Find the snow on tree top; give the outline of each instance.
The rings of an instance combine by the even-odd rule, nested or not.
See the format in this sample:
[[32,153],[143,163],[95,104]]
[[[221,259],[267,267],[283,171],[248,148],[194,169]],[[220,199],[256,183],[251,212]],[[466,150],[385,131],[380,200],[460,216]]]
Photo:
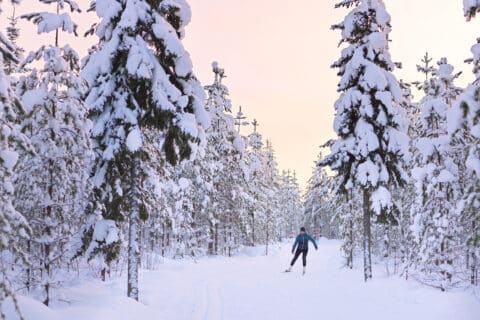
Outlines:
[[184,27],[190,23],[191,21],[192,14],[190,6],[186,0],[162,0],[160,6],[165,10],[169,10],[173,9],[175,11],[175,15],[180,19],[179,32],[180,30],[180,38],[182,39],[184,35]]
[[334,29],[338,28],[342,29],[342,41],[355,42],[355,40],[358,35],[359,30],[363,29],[364,18],[362,16],[366,15],[370,11],[374,11],[375,22],[373,26],[374,29],[378,28],[386,32],[390,32],[390,25],[391,18],[386,10],[382,0],[359,0],[360,4],[349,13],[341,24],[332,26]]
[[468,21],[475,17],[476,13],[478,13],[480,10],[480,0],[463,0],[464,12],[464,14],[467,20]]
[[58,29],[61,29],[69,33],[73,33],[77,36],[77,26],[71,19],[68,13],[57,14],[46,12],[38,12],[40,13],[25,14],[20,17],[30,20],[34,23],[38,25],[37,31],[39,34],[44,33],[48,33]]
[[448,79],[448,80],[452,79],[454,68],[452,65],[447,63],[445,58],[442,58],[440,62],[438,63],[439,67],[438,68],[434,73],[436,75],[440,78],[443,79]]

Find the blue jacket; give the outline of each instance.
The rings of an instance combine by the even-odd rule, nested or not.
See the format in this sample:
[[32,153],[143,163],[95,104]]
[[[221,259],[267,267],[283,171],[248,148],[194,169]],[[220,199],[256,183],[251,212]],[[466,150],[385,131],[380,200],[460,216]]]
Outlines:
[[[300,250],[304,251],[308,250],[308,242],[311,241],[314,245],[315,249],[318,249],[318,247],[314,239],[309,235],[305,233],[306,234],[299,234],[296,238],[295,242],[292,248],[292,253],[293,251],[294,253],[296,246],[298,250]],[[297,246],[298,244],[298,248]]]

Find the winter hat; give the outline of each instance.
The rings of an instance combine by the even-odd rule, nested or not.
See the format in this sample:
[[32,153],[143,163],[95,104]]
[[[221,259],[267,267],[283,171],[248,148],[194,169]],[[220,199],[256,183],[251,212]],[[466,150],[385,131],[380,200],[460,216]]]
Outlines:
[[300,230],[301,232],[305,232],[306,231],[305,227],[301,227]]

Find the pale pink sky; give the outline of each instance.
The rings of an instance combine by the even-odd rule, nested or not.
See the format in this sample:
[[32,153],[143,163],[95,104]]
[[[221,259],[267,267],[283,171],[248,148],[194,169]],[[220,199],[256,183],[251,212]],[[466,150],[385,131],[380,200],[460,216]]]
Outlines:
[[[304,185],[310,174],[321,144],[334,136],[332,127],[334,111],[333,105],[338,95],[336,91],[338,80],[335,70],[330,69],[331,63],[338,58],[340,50],[337,46],[340,36],[338,31],[331,31],[329,26],[340,21],[347,11],[333,8],[336,0],[190,0],[194,16],[188,29],[185,43],[191,54],[197,75],[205,82],[211,79],[209,64],[212,60],[218,60],[229,75],[225,82],[229,87],[234,105],[243,105],[248,116],[259,120],[261,133],[273,142],[280,168],[291,168],[297,171],[300,181]],[[391,52],[393,60],[403,62],[404,68],[396,72],[398,77],[411,81],[417,79],[415,65],[427,49],[436,60],[445,55],[455,66],[466,70],[462,84],[471,79],[470,66],[463,67],[463,60],[470,55],[470,47],[480,33],[477,20],[467,24],[463,17],[461,0],[384,0],[392,17]]]
[[[217,61],[225,68],[228,77],[225,82],[229,87],[234,106],[242,105],[247,116],[251,119],[256,118],[260,124],[259,131],[273,143],[280,169],[295,169],[303,186],[310,175],[313,164],[319,150],[318,146],[333,136],[332,124],[334,112],[333,104],[338,95],[336,88],[338,80],[336,72],[328,67],[339,57],[339,32],[331,31],[330,26],[342,19],[347,11],[333,9],[336,0],[189,0],[193,13],[192,22],[187,28],[184,43],[193,60],[195,72],[205,86],[212,81],[210,62]],[[436,60],[445,55],[459,70],[466,70],[458,84],[464,84],[472,79],[469,65],[464,67],[463,60],[470,56],[470,47],[480,35],[479,21],[466,23],[463,17],[461,0],[384,0],[392,17],[391,52],[393,60],[403,62],[404,69],[396,71],[397,77],[410,81],[417,79],[415,65],[427,50]],[[22,23],[23,32],[19,43],[29,50],[34,49],[46,39],[53,41],[53,37],[38,36],[31,25]],[[83,54],[88,46],[95,41],[94,37],[89,39],[64,37]],[[19,12],[29,12],[39,7],[36,0],[24,0]],[[81,35],[89,24],[95,21],[94,15],[81,15]],[[5,3],[0,25],[5,26],[5,18],[11,11]],[[78,0],[84,11],[88,6],[89,0]],[[244,133],[251,129],[245,128]]]

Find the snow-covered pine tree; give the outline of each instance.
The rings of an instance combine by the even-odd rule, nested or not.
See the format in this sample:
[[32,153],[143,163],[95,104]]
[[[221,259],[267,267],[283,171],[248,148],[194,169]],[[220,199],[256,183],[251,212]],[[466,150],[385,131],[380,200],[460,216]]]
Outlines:
[[[393,198],[397,206],[398,212],[396,219],[398,222],[398,231],[396,243],[393,243],[394,249],[394,274],[398,273],[408,279],[409,275],[409,271],[412,261],[411,256],[413,252],[413,239],[410,227],[412,222],[411,217],[411,208],[416,198],[415,182],[411,178],[411,171],[414,164],[414,158],[412,157],[404,163],[405,171],[408,176],[408,180],[404,188],[398,188],[393,191]],[[409,120],[408,133],[410,139],[409,148],[411,154],[415,151],[414,144],[419,134],[419,125],[420,117],[418,104],[413,102],[413,97],[411,89],[412,85],[401,80],[400,85],[403,94],[403,100],[401,104]],[[428,69],[428,64],[425,68]],[[427,61],[429,60],[427,55]]]
[[359,1],[342,1],[339,6],[356,5],[341,23],[335,25],[331,28],[341,30],[342,34],[341,44],[348,44],[343,50],[340,59],[333,64],[333,68],[339,68],[340,81],[337,89],[341,94],[335,105],[336,112],[334,126],[338,138],[331,144],[331,154],[322,161],[322,165],[328,165],[339,174],[341,188],[346,192],[354,188],[362,189],[363,196],[364,238],[363,242],[364,260],[364,275],[365,281],[372,277],[371,264],[371,211],[379,214],[392,204],[388,186],[401,183],[404,178],[402,163],[408,152],[408,138],[404,132],[402,114],[399,105],[402,95],[398,82],[392,72],[394,68],[388,49],[388,35],[391,29],[389,16],[382,0],[361,0]]
[[418,81],[413,83],[417,86],[418,90],[423,90],[423,85],[428,82],[428,81],[435,70],[435,68],[432,64],[433,59],[429,55],[427,51],[424,56],[421,60],[421,64],[416,65],[416,67],[417,71],[424,74],[425,78],[422,82]]
[[459,233],[458,217],[456,213],[456,203],[460,192],[458,183],[459,171],[447,132],[447,111],[458,94],[458,89],[453,84],[454,79],[460,75],[453,73],[453,67],[443,57],[438,63],[438,67],[433,72],[433,77],[426,80],[423,88],[426,94],[420,103],[419,137],[414,143],[414,166],[412,170],[412,176],[415,182],[417,201],[412,207],[412,215],[413,221],[412,230],[416,246],[414,259],[418,269],[424,273],[424,282],[438,287],[443,291],[451,286],[454,273],[454,262],[457,258],[456,246],[458,245]]
[[280,177],[279,200],[280,205],[279,212],[282,227],[281,234],[281,238],[291,238],[295,236],[304,221],[304,211],[301,199],[301,194],[295,172],[292,174],[290,170],[284,171]]
[[347,193],[339,191],[339,183],[341,180],[336,176],[328,176],[324,167],[320,165],[324,158],[322,153],[320,153],[312,176],[309,181],[305,202],[305,213],[313,218],[315,223],[315,228],[320,228],[320,233],[325,236],[339,238],[343,240],[341,248],[346,259],[345,263],[348,268],[353,268],[354,257],[354,253],[361,235],[359,228],[361,224],[360,215],[361,208],[357,205],[361,202],[358,195],[358,191],[351,190]]
[[[22,16],[38,25],[38,33],[55,32],[54,44],[45,46],[29,54],[19,67],[22,70],[31,67],[17,82],[17,92],[27,113],[22,124],[23,129],[31,141],[35,154],[24,156],[19,164],[19,172],[15,206],[29,220],[33,233],[26,245],[30,259],[35,268],[28,268],[25,283],[28,288],[39,285],[43,287],[42,299],[45,304],[49,305],[51,288],[61,280],[55,270],[68,263],[66,254],[69,241],[82,218],[86,203],[88,172],[92,156],[89,136],[90,122],[87,118],[87,111],[83,101],[85,86],[79,75],[80,64],[78,55],[69,45],[59,46],[59,28],[71,33],[77,28],[68,13],[60,13],[65,10],[79,11],[77,4],[73,1],[62,1],[38,0],[45,4],[52,4],[56,6],[55,13],[44,12],[27,14]],[[41,68],[36,67],[40,63],[44,63]]]
[[[17,45],[17,40],[20,34],[20,30],[18,26],[18,16],[16,16],[16,7],[22,0],[10,0],[12,8],[12,16],[8,17],[9,23],[6,29],[6,33],[7,37],[14,49],[16,56],[20,58],[24,51],[24,50]],[[13,60],[5,61],[5,73],[10,76],[15,70],[18,65],[18,61]]]
[[[83,73],[90,86],[86,101],[90,108],[94,125],[92,133],[97,156],[93,181],[96,195],[103,206],[101,218],[118,229],[123,222],[128,221],[128,296],[138,301],[139,234],[140,220],[148,215],[145,211],[143,181],[147,178],[145,169],[149,161],[144,142],[144,130],[153,130],[162,138],[158,146],[168,163],[176,164],[182,160],[195,156],[198,142],[204,139],[204,128],[208,126],[208,117],[204,109],[204,92],[200,84],[193,74],[191,61],[181,42],[185,26],[189,23],[191,14],[189,5],[183,0],[99,0],[91,2],[91,7],[102,20],[95,29],[99,40],[95,51],[87,60]],[[95,230],[98,222],[90,228],[90,235],[95,234],[102,236],[83,238],[96,252],[109,250],[108,245],[118,241],[109,241],[108,233]]]
[[270,141],[267,140],[264,152],[265,154],[265,173],[264,180],[265,178],[267,201],[266,206],[266,210],[263,223],[265,234],[266,256],[269,252],[269,244],[277,239],[279,230],[278,225],[279,210],[278,209],[280,205],[279,196],[279,189],[280,185],[279,180],[278,170],[273,147]]
[[[4,252],[9,251],[15,258],[12,260],[19,259],[25,264],[28,264],[27,258],[23,249],[22,243],[30,236],[30,229],[27,221],[23,215],[15,209],[13,204],[14,198],[14,183],[17,171],[16,166],[19,160],[19,148],[27,148],[28,144],[28,139],[22,134],[18,124],[18,116],[23,110],[15,94],[10,85],[10,80],[5,73],[5,64],[9,61],[14,61],[11,63],[18,63],[18,59],[15,53],[15,48],[1,32],[0,34],[0,179],[2,182],[0,185],[0,251]],[[1,263],[0,270],[2,277],[0,281],[0,318],[5,319],[5,315],[1,311],[2,306],[5,299],[10,297],[13,299],[17,312],[19,312],[16,298],[10,283],[11,279],[4,268],[7,263]]]
[[337,211],[333,199],[334,194],[332,189],[333,177],[328,176],[325,168],[317,165],[323,158],[322,152],[320,153],[315,164],[312,174],[307,183],[307,189],[305,195],[305,199],[304,203],[306,224],[313,235],[318,236],[321,234],[328,238],[339,238],[338,221],[336,215],[346,213],[343,211]]
[[334,218],[339,220],[340,228],[339,232],[343,240],[342,246],[342,250],[346,259],[346,267],[353,269],[355,252],[362,244],[362,219],[361,194],[360,190],[351,189],[348,193],[338,192],[338,180],[334,178],[332,184],[332,190],[334,194],[332,201],[337,205],[334,207],[335,213]]
[[[479,218],[476,217],[478,210],[478,205],[475,199],[475,190],[478,183],[475,172],[470,166],[469,158],[470,150],[480,141],[471,134],[465,122],[458,128],[450,130],[451,138],[452,156],[458,168],[458,180],[459,196],[456,202],[457,212],[460,216],[461,231],[460,238],[461,243],[458,247],[458,252],[461,257],[465,257],[463,266],[470,275],[470,280],[471,284],[476,284],[478,279],[477,264],[477,254],[478,250],[471,241],[473,236],[478,232],[476,225]],[[459,103],[457,100],[449,111],[446,120],[451,121],[450,115],[457,113],[459,111]]]
[[[387,273],[393,272],[395,275],[399,272],[407,277],[409,264],[408,253],[413,252],[411,251],[412,239],[410,229],[411,221],[410,217],[411,205],[415,200],[416,196],[415,186],[410,177],[412,166],[412,158],[403,162],[404,170],[408,178],[405,184],[402,188],[391,187],[392,200],[393,204],[392,208],[377,218],[374,233],[376,233],[376,247],[377,253],[382,255]],[[419,116],[418,105],[412,102],[413,96],[411,90],[411,84],[400,80],[399,84],[402,91],[402,99],[399,105],[407,120],[408,126],[408,134],[410,142],[418,136],[418,126]],[[426,64],[423,66],[417,65],[417,70],[426,72],[429,75],[434,69],[430,64],[432,60],[427,53],[422,61]],[[409,150],[411,154],[414,148],[410,145]],[[416,83],[419,87],[424,85],[421,83]]]
[[[211,179],[212,184],[210,224],[211,228],[211,237],[210,254],[220,252],[230,255],[235,246],[234,229],[236,229],[235,222],[239,220],[239,213],[245,200],[242,199],[244,178],[241,168],[245,148],[244,141],[240,135],[235,129],[235,119],[233,118],[228,89],[222,81],[226,77],[224,69],[220,68],[215,61],[212,65],[214,76],[214,83],[205,87],[208,94],[207,107],[211,121],[211,125],[207,131],[207,145],[205,165],[212,166]],[[220,248],[219,243],[223,244]],[[222,240],[218,241],[220,236]]]
[[[290,222],[288,214],[288,209],[286,205],[281,205],[278,209],[277,216],[278,214],[277,220],[278,240],[282,241],[287,238],[291,237],[290,230]],[[279,176],[279,183],[280,183],[278,192],[279,192],[278,196],[278,200],[280,204],[287,204],[287,171],[283,169]]]
[[321,192],[325,185],[325,181],[322,181],[322,175],[321,168],[314,166],[312,173],[310,177],[307,182],[307,186],[304,198],[305,218],[304,225],[311,230],[316,230],[320,228],[319,213],[320,209],[320,205],[322,202]]
[[[175,185],[172,189],[173,208],[172,227],[172,234],[174,238],[174,243],[172,244],[173,254],[173,258],[189,256],[195,257],[195,246],[197,245],[195,241],[194,218],[195,211],[194,206],[193,195],[199,191],[195,187],[192,180],[186,178],[185,171],[178,168],[174,178]],[[194,167],[190,164],[185,167],[188,169]],[[188,177],[192,177],[192,175],[187,175]]]
[[[171,234],[171,219],[173,219],[173,202],[171,197],[175,168],[167,163],[165,163],[164,157],[161,151],[158,147],[162,141],[162,137],[154,130],[144,130],[144,140],[146,151],[149,155],[149,165],[145,166],[146,178],[144,182],[144,199],[145,211],[148,212],[148,220],[142,224],[141,239],[142,250],[141,255],[141,264],[143,268],[150,269],[157,267],[159,256],[163,257],[168,253],[169,245],[169,237]],[[97,261],[105,263],[105,257],[100,257]],[[104,264],[105,272],[111,268],[108,265]]]
[[242,108],[240,105],[236,115],[234,119],[235,119],[235,124],[237,127],[237,131],[240,135],[241,129],[242,127],[251,124],[246,120],[247,118],[243,113]]
[[265,179],[265,160],[263,150],[264,145],[262,136],[258,131],[258,123],[255,118],[252,124],[254,128],[252,133],[248,137],[249,144],[247,170],[247,185],[249,197],[248,211],[249,219],[248,225],[249,245],[254,246],[261,241],[261,231],[264,226],[260,224],[264,220],[266,213],[266,204],[267,200]]
[[[448,115],[448,130],[453,139],[454,143],[463,143],[468,145],[466,152],[467,156],[465,160],[465,174],[470,176],[470,179],[465,180],[465,185],[463,191],[463,196],[458,209],[460,213],[463,224],[467,227],[465,231],[467,235],[465,243],[467,249],[468,255],[467,259],[470,270],[470,283],[473,285],[478,285],[478,270],[480,267],[480,259],[478,258],[480,254],[480,216],[479,212],[480,204],[480,129],[480,40],[477,38],[477,43],[472,46],[471,50],[473,57],[467,61],[472,63],[475,80],[470,84],[467,87],[454,104]],[[480,2],[477,0],[463,0],[464,14],[468,22],[475,17],[480,11]]]

